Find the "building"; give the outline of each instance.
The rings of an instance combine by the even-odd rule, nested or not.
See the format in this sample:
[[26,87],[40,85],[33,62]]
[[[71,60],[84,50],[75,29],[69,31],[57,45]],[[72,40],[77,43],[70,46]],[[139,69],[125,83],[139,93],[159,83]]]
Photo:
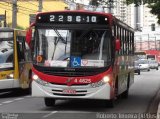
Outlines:
[[[37,0],[17,0],[17,26],[19,26],[25,29],[25,28],[29,27],[30,21],[30,14],[35,14],[39,11],[38,10],[39,5]],[[43,6],[42,11],[46,12],[51,11],[63,10],[69,5],[65,4],[62,0],[43,0]],[[0,3],[0,15],[4,15],[6,10],[6,20],[7,26],[13,26],[11,25],[12,23],[12,0],[1,0]],[[2,27],[4,21],[1,21]]]
[[126,18],[127,14],[127,6],[124,1],[125,0],[115,0],[117,1],[114,0],[113,6],[112,10],[113,8],[113,13],[117,18],[126,23],[127,23],[127,16]]

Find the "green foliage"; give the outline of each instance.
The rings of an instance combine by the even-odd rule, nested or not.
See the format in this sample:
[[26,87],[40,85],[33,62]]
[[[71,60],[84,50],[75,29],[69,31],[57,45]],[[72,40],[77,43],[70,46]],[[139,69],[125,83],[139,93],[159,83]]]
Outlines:
[[126,0],[126,4],[128,5],[134,3],[136,7],[137,6],[144,4],[150,4],[155,3],[155,4],[159,2],[160,0]]
[[[24,30],[26,28],[21,27],[23,26],[17,25],[16,29],[19,29]],[[9,23],[7,26],[11,28],[12,28],[12,23]]]
[[97,6],[98,6],[99,2],[98,4],[97,0],[91,0],[90,3],[90,5]]
[[148,7],[152,9],[151,10],[150,12],[155,15],[157,15],[159,25],[160,23],[160,1],[156,2],[158,3],[153,4],[149,4]]
[[90,5],[97,6],[102,4],[106,4],[106,5],[110,3],[110,2],[114,2],[114,0],[91,0],[90,3]]
[[25,30],[24,29],[23,27],[18,25],[16,28],[17,29]]

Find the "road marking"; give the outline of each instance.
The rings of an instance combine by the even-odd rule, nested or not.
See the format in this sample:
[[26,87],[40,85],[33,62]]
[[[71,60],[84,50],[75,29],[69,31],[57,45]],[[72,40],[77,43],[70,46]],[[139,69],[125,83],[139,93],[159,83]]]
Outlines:
[[15,98],[17,99],[13,99],[16,101],[24,99],[25,98]]
[[0,95],[4,95],[12,92],[10,91],[8,92],[1,92]]
[[6,101],[1,103],[6,104],[13,102],[14,101]]
[[48,114],[43,116],[43,118],[46,118],[58,112],[59,111],[54,111]]
[[27,98],[32,96],[30,96],[30,95],[28,96],[23,96]]

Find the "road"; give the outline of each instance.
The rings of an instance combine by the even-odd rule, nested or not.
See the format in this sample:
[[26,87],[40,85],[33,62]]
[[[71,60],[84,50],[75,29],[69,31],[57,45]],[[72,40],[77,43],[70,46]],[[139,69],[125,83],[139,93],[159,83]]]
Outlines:
[[[122,119],[133,119],[137,117],[138,119],[139,114],[144,114],[144,115],[140,115],[142,119],[154,119],[158,104],[159,99],[155,99],[157,93],[160,88],[160,70],[152,70],[149,72],[141,72],[141,75],[136,75],[135,73],[135,81],[133,85],[131,86],[128,99],[120,99],[116,100],[116,104],[114,108],[108,108],[104,106],[104,102],[100,101],[82,100],[69,100],[65,101],[63,100],[59,100],[56,102],[56,106],[51,108],[45,106],[44,103],[43,98],[34,98],[29,95],[21,93],[11,92],[6,92],[0,93],[0,113],[1,111],[0,119],[55,119],[104,119],[102,118],[113,119],[117,118]],[[155,113],[150,115],[145,115],[146,114],[151,113]]]

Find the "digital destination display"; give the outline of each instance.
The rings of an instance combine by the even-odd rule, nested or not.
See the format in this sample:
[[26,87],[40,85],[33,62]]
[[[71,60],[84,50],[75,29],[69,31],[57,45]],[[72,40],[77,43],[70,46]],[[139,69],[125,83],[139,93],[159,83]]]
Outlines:
[[38,24],[39,23],[53,23],[53,24],[57,23],[61,24],[59,23],[67,24],[65,23],[70,24],[82,24],[80,23],[87,24],[104,24],[108,23],[108,18],[100,15],[93,14],[89,14],[75,13],[50,13],[46,14],[40,14],[38,15],[36,20]]

